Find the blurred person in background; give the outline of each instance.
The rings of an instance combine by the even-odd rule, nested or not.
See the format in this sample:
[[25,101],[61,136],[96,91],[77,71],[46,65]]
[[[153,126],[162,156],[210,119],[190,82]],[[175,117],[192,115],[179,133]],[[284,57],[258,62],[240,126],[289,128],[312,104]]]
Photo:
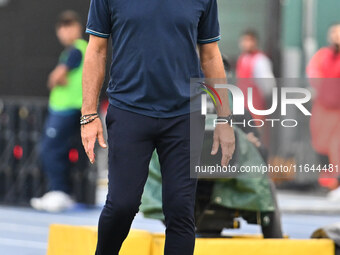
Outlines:
[[[236,70],[236,75],[238,79],[251,79],[270,78],[274,78],[271,61],[259,48],[259,38],[257,32],[254,30],[249,29],[244,32],[241,36],[239,41],[239,45],[241,53],[237,61]],[[250,85],[246,85],[250,82],[240,83],[243,84],[239,87],[243,90],[245,96],[248,87],[252,87],[253,91],[254,105],[256,109],[265,109],[266,105],[266,99],[272,95],[273,82],[259,82],[253,83]]]
[[56,34],[61,44],[65,47],[60,56],[58,64],[49,75],[47,85],[50,91],[48,116],[45,125],[44,132],[41,143],[41,161],[43,170],[47,176],[49,192],[48,192],[40,198],[31,198],[31,206],[38,210],[43,210],[51,212],[59,212],[71,208],[74,202],[70,194],[71,190],[70,179],[70,163],[68,157],[68,153],[72,145],[72,139],[79,134],[80,128],[79,121],[82,102],[82,74],[85,51],[88,43],[82,39],[82,27],[79,15],[73,11],[68,10],[61,13],[56,25]]
[[307,67],[307,76],[315,79],[310,79],[310,83],[315,90],[315,97],[313,103],[311,121],[310,119],[311,137],[313,147],[317,152],[326,157],[320,157],[322,166],[326,165],[330,163],[334,165],[333,173],[327,172],[320,175],[319,183],[324,186],[334,190],[329,193],[328,197],[333,200],[340,200],[340,192],[339,181],[335,178],[322,178],[325,177],[337,177],[335,171],[335,167],[340,165],[340,82],[340,23],[330,26],[328,33],[329,46],[320,49],[311,59]]
[[[252,88],[252,96],[254,109],[263,110],[270,108],[268,106],[272,96],[272,90],[275,86],[274,76],[270,59],[259,49],[259,37],[256,31],[251,29],[249,29],[242,33],[239,42],[241,53],[237,61],[236,68],[237,85],[242,90],[245,100],[245,106],[247,110],[249,110],[248,101],[248,88]],[[259,128],[261,139],[267,146],[269,143],[269,132],[266,127]],[[256,115],[252,113],[251,114],[254,119],[264,120],[265,116]]]

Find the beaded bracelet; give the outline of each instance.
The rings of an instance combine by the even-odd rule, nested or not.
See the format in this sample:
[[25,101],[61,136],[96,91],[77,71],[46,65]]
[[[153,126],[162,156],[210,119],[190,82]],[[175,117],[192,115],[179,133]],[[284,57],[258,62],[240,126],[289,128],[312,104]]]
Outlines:
[[80,125],[84,125],[88,124],[92,122],[97,118],[99,118],[98,114],[96,113],[92,113],[94,114],[88,114],[81,116],[80,121]]

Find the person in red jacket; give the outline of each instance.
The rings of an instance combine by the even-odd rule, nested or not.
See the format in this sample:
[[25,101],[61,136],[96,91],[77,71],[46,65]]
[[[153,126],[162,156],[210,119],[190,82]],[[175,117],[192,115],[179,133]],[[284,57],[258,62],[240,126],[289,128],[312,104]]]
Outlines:
[[[306,69],[307,75],[310,79],[310,82],[316,93],[313,104],[311,120],[310,119],[311,136],[311,140],[313,147],[319,154],[327,156],[330,163],[334,165],[335,167],[340,165],[340,99],[340,83],[339,85],[340,77],[340,23],[330,26],[328,34],[329,46],[320,49],[311,59]],[[334,188],[338,185],[338,181],[335,179],[320,178],[319,181],[322,186],[326,186],[330,188]],[[338,195],[336,195],[336,190],[329,195],[332,197],[336,197],[340,199],[340,189],[337,190]]]
[[[272,96],[272,89],[276,86],[272,69],[272,64],[270,60],[259,48],[259,38],[257,32],[253,30],[247,30],[241,35],[239,43],[241,54],[238,59],[236,67],[237,85],[242,91],[245,99],[245,106],[247,110],[249,110],[248,99],[248,88],[252,88],[252,93],[253,107],[258,110],[264,110],[269,109]],[[270,130],[265,126],[258,129],[261,136],[261,140],[265,146],[269,146],[270,134]],[[266,116],[262,115],[258,115],[251,113],[253,118],[258,126],[261,126],[264,122]]]
[[[253,104],[255,109],[262,110],[267,109],[267,99],[271,98],[272,93],[272,89],[275,85],[274,78],[271,61],[259,48],[259,40],[257,32],[253,30],[247,30],[240,36],[239,46],[241,50],[241,54],[238,59],[236,67],[236,75],[238,79],[238,85],[247,99],[247,91],[249,87],[253,89]],[[253,115],[254,119],[255,118],[263,119],[263,116],[257,116]],[[247,101],[245,104],[248,109]],[[270,78],[268,79],[262,79],[264,78]]]

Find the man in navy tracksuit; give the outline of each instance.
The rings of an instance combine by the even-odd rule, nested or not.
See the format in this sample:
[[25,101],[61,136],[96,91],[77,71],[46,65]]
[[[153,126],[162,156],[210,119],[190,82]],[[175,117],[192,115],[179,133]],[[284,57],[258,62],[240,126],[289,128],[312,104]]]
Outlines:
[[[109,255],[118,254],[121,246],[129,231],[133,219],[138,210],[142,193],[148,174],[148,167],[152,152],[156,149],[160,160],[162,176],[163,211],[165,216],[166,232],[165,255],[193,255],[195,239],[194,210],[195,193],[197,180],[190,178],[190,121],[203,135],[204,125],[204,118],[200,113],[200,109],[190,109],[190,78],[225,78],[223,63],[217,42],[220,38],[216,0],[185,1],[181,0],[151,0],[147,1],[127,0],[91,0],[86,32],[91,35],[85,59],[83,79],[82,134],[83,145],[91,162],[96,158],[93,151],[96,138],[102,147],[106,147],[101,123],[96,114],[99,92],[103,82],[108,40],[111,35],[113,49],[109,83],[107,91],[110,103],[106,121],[108,133],[109,161],[109,188],[106,203],[99,219],[97,255]],[[234,150],[234,130],[228,124],[216,126],[212,154],[216,154],[220,145],[222,150],[222,164],[226,165],[230,159]],[[225,104],[216,106],[219,117],[229,117],[230,112],[227,100],[228,94],[221,91],[220,95]],[[200,146],[202,138],[196,143]],[[197,52],[197,44],[199,51],[199,59]]]

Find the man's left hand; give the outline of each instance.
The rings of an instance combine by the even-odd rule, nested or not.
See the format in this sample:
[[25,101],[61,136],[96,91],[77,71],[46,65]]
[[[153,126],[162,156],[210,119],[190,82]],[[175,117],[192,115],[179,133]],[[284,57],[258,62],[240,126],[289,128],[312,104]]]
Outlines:
[[227,166],[232,157],[233,154],[235,149],[235,137],[233,128],[228,124],[226,123],[217,124],[214,131],[213,142],[212,148],[211,155],[216,155],[219,149],[219,146],[221,146],[222,154],[221,165],[223,166]]

